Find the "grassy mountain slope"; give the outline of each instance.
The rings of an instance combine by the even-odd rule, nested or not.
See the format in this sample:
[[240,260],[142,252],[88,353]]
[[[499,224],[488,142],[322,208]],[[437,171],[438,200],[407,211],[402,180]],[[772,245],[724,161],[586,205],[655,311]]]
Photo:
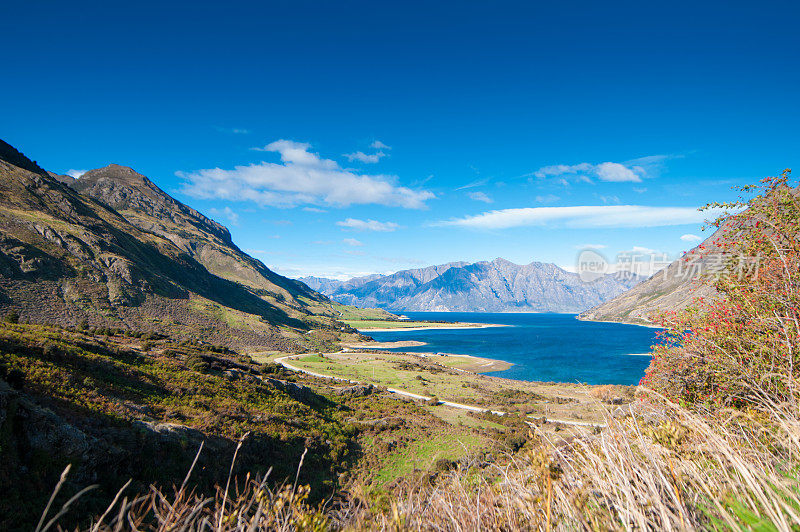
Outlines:
[[339,475],[354,458],[353,428],[346,423],[343,408],[306,387],[286,380],[294,376],[268,372],[260,381],[264,368],[243,355],[201,342],[178,341],[166,337],[104,328],[80,330],[34,325],[0,323],[0,479],[0,529],[28,529],[41,512],[53,485],[66,465],[73,464],[66,492],[71,493],[92,483],[101,485],[74,509],[73,519],[98,511],[120,486],[130,478],[138,491],[152,483],[170,486],[184,477],[202,441],[205,447],[192,478],[192,485],[208,489],[226,479],[237,439],[250,433],[239,453],[235,472],[265,473],[272,466],[275,481],[293,477],[304,448],[310,449],[301,481],[314,484],[321,493],[330,493]]
[[324,297],[299,282],[278,275],[268,269],[259,261],[242,252],[232,241],[228,229],[169,196],[147,178],[128,167],[113,164],[106,167],[89,171],[70,184],[72,188],[110,206],[125,217],[131,224],[165,238],[206,267],[213,274],[249,287],[257,291],[261,296],[275,304],[283,304],[300,309],[305,305],[297,300],[324,301]]
[[[687,253],[685,257],[672,262],[668,267],[614,298],[580,314],[579,319],[598,321],[616,321],[640,324],[650,322],[649,316],[660,311],[671,310],[681,310],[689,307],[696,298],[714,296],[714,290],[712,286],[698,277],[719,264],[721,248],[715,243],[724,229],[720,229],[702,243]],[[698,250],[704,250],[703,255]]]
[[[115,166],[94,173],[87,182],[101,187],[112,174],[117,180],[110,188],[130,200],[117,202],[135,224],[107,204],[79,192],[59,181],[5,142],[0,145],[0,312],[16,311],[27,321],[75,326],[85,320],[94,325],[110,325],[196,337],[231,346],[301,349],[303,330],[334,328],[327,300],[300,283],[279,277],[235,248],[226,229],[171,199],[135,172]],[[227,278],[213,274],[199,259],[216,264],[219,270],[228,269]]]

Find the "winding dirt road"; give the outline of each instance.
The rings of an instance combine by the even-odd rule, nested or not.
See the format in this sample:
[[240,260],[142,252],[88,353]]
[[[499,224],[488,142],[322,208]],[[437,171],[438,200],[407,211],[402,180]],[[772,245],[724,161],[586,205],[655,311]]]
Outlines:
[[[289,370],[321,378],[354,384],[371,384],[342,377],[327,375],[310,371],[290,364],[286,360],[308,355],[314,355],[317,353],[307,353],[299,355],[290,355],[274,359],[274,362]],[[605,427],[606,423],[596,423],[548,418],[544,418],[545,422],[576,426],[589,427]],[[440,400],[439,403],[446,406],[478,413],[487,412],[485,408],[464,404]],[[392,388],[385,389],[391,393],[400,396],[422,401],[430,401],[432,397],[421,395],[406,391]],[[489,410],[490,413],[497,415],[506,415],[508,412],[493,410]],[[326,353],[326,355],[342,354],[344,352],[340,351],[333,353]]]

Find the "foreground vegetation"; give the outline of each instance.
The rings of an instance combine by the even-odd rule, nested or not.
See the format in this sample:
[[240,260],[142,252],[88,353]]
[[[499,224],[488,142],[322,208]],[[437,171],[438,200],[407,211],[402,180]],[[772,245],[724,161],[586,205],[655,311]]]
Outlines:
[[[423,404],[398,400],[374,387],[355,387],[295,374],[263,359],[264,364],[220,346],[174,339],[162,335],[99,327],[60,328],[18,323],[20,317],[11,312],[0,325],[0,487],[0,529],[32,529],[63,469],[72,464],[54,504],[59,506],[89,485],[97,486],[72,504],[58,522],[65,524],[86,524],[90,515],[99,514],[119,487],[126,484],[126,493],[146,492],[149,485],[166,488],[180,483],[202,444],[203,450],[186,485],[187,492],[211,493],[231,475],[235,486],[245,486],[249,479],[270,475],[265,486],[273,490],[290,481],[309,486],[306,494],[314,504],[354,489],[374,500],[386,497],[389,484],[415,471],[435,471],[438,462],[507,451],[522,437],[527,426],[509,421],[499,423],[472,418],[440,416]],[[298,474],[301,456],[304,466]]]
[[[370,395],[358,395],[351,405],[350,423],[370,428],[358,437],[376,462],[362,461],[362,467],[383,473],[372,477],[377,485],[399,474],[400,478],[377,490],[362,481],[341,482],[335,497],[322,500],[301,479],[308,462],[302,458],[292,463],[300,473],[274,483],[271,474],[229,475],[216,491],[191,489],[175,481],[176,489],[123,490],[85,527],[109,531],[123,527],[159,530],[316,530],[341,529],[414,530],[550,530],[693,530],[800,530],[800,404],[796,390],[800,384],[800,322],[797,287],[800,280],[799,199],[786,174],[764,182],[744,210],[720,220],[732,261],[714,282],[717,296],[684,313],[660,316],[669,330],[666,343],[658,349],[632,408],[608,413],[606,429],[563,438],[515,416],[469,416],[457,421],[453,413],[437,418],[415,404],[395,401],[392,416]],[[455,460],[442,455],[428,470],[403,470],[400,458],[394,471],[379,468],[399,445],[408,456],[437,456],[431,449],[465,445],[491,435],[492,428],[503,434],[506,445],[484,448],[481,443]],[[376,437],[408,423],[415,416],[413,442]],[[330,370],[359,371],[327,357],[307,357],[304,364],[330,364]],[[758,256],[759,268],[735,269],[735,259],[741,253]],[[61,506],[54,503],[41,520],[46,524]],[[222,454],[237,464],[237,450],[232,447]],[[267,363],[263,371],[281,371]],[[463,420],[475,421],[481,427],[469,426]],[[386,358],[388,364],[409,363]]]

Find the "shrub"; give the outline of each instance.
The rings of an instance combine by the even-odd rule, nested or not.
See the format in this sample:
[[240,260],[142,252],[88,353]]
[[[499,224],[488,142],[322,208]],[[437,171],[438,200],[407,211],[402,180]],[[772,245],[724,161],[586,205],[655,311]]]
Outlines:
[[444,472],[452,470],[456,468],[457,464],[452,460],[445,458],[440,458],[435,461],[433,468],[434,472]]
[[712,282],[719,296],[710,301],[699,299],[695,306],[684,311],[663,313],[656,318],[667,328],[662,345],[655,347],[654,357],[642,384],[686,405],[729,406],[741,407],[760,399],[753,396],[753,383],[759,383],[759,394],[765,393],[774,401],[780,402],[794,397],[794,381],[800,376],[800,223],[800,196],[797,189],[789,185],[790,172],[786,170],[781,176],[762,180],[761,184],[740,188],[743,192],[754,195],[750,200],[710,206],[737,210],[718,219],[712,224],[723,229],[712,250],[699,245],[697,254],[721,253],[725,261],[723,270]]
[[[523,435],[515,433],[510,433],[505,438],[505,442],[508,447],[514,452],[515,452],[522,448],[528,440]],[[558,426],[555,427],[558,428]]]
[[25,374],[21,371],[17,369],[12,368],[10,369],[4,365],[0,365],[0,379],[6,380],[11,387],[18,390],[24,386],[25,382]]
[[19,314],[15,311],[11,310],[13,311],[9,311],[4,317],[4,320],[6,323],[15,324],[19,323],[19,318],[20,318]]
[[209,367],[208,363],[203,360],[203,358],[198,355],[190,355],[186,360],[186,366],[191,369],[198,372],[203,372],[208,371]]

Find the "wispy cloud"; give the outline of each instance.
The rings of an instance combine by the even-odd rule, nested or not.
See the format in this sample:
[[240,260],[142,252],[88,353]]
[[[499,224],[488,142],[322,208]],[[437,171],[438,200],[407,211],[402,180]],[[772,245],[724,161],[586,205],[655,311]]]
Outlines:
[[216,130],[223,133],[234,134],[249,134],[250,130],[243,128],[218,127],[217,126]]
[[231,225],[237,226],[239,223],[239,214],[234,211],[229,207],[226,206],[224,209],[210,208],[208,212],[213,216],[217,217],[221,217],[228,220]]
[[382,222],[370,219],[371,220],[364,220],[349,218],[343,221],[336,222],[336,225],[348,229],[358,231],[392,232],[399,228],[398,224],[391,222]]
[[621,201],[619,197],[615,195],[595,195],[597,198],[605,204],[617,204],[621,203]]
[[493,201],[487,194],[483,192],[478,191],[476,192],[469,192],[468,197],[476,201],[487,203],[493,203]]
[[376,152],[370,154],[360,151],[344,154],[345,157],[350,161],[358,161],[364,163],[373,164],[379,162],[381,158],[388,156],[389,155],[382,150],[391,150],[391,147],[385,144],[379,140],[375,140],[370,144],[370,148],[377,150]]
[[577,174],[589,171],[593,169],[593,165],[586,163],[581,163],[574,165],[564,165],[562,164],[545,166],[534,172],[533,175],[540,178],[544,178],[552,176],[559,176],[571,174]]
[[641,167],[635,167],[631,168],[619,163],[609,162],[605,162],[596,166],[594,170],[598,178],[603,181],[614,182],[641,182]]
[[341,241],[346,245],[356,247],[363,246],[362,242],[354,238],[346,238]]
[[185,180],[182,191],[190,196],[206,199],[222,199],[240,201],[252,201],[262,205],[289,207],[301,204],[325,204],[342,207],[354,204],[377,204],[417,209],[427,208],[425,202],[436,197],[431,191],[413,189],[396,185],[397,176],[360,174],[340,167],[335,161],[322,158],[317,154],[309,151],[311,145],[287,140],[278,140],[255,150],[280,153],[281,163],[262,162],[245,166],[237,166],[230,170],[217,168],[205,169],[194,172],[176,172],[178,176]]
[[686,207],[655,207],[635,205],[605,205],[599,206],[541,207],[494,210],[472,216],[438,222],[433,225],[440,226],[453,226],[477,229],[502,229],[525,226],[554,225],[572,228],[655,227],[701,223],[707,218],[715,218],[717,213],[710,210],[702,212],[694,208]]
[[303,207],[302,211],[317,213],[325,213],[328,211],[327,210],[315,207]]
[[607,246],[603,244],[581,244],[583,245],[578,245],[574,247],[577,249],[587,249],[598,250],[605,249]]
[[544,195],[537,195],[534,200],[538,203],[552,203],[557,201],[561,198],[560,197],[553,194],[548,194]]
[[76,179],[80,178],[83,174],[84,174],[89,170],[81,169],[69,169],[65,174]]
[[488,183],[489,179],[488,178],[484,178],[482,179],[476,180],[456,188],[454,189],[457,191],[476,187],[484,185]]
[[636,183],[640,182],[645,178],[657,177],[663,169],[665,161],[672,158],[681,157],[674,155],[653,155],[620,162],[604,162],[597,164],[593,164],[585,162],[570,165],[560,164],[545,166],[530,174],[541,179],[559,177],[562,184],[568,184],[567,177],[577,181],[583,181],[591,183],[595,180],[607,182],[631,182]]
[[704,239],[700,236],[693,234],[685,234],[680,237],[681,241],[690,242],[697,242],[702,240]]
[[352,162],[356,160],[365,163],[377,163],[382,158],[386,156],[385,152],[379,151],[373,154],[367,154],[361,151],[356,152],[343,155]]

